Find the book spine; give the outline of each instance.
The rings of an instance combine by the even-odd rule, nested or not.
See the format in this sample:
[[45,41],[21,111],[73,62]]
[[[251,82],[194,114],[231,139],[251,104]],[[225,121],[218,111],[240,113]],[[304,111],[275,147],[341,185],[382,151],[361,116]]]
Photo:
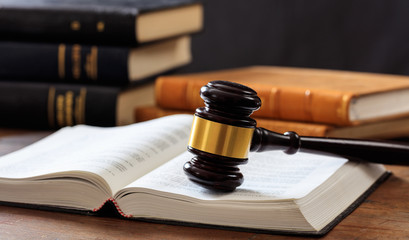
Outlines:
[[322,137],[327,137],[329,133],[333,128],[332,126],[321,124],[306,123],[302,122],[283,121],[271,119],[261,118],[254,118],[257,122],[257,126],[282,134],[286,132],[291,131],[295,132],[301,136]]
[[0,42],[0,77],[4,79],[20,79],[28,81],[52,81],[82,83],[92,83],[114,85],[124,85],[129,82],[128,73],[128,59],[129,49],[120,47],[97,46],[74,44],[64,44],[16,42]]
[[[332,126],[321,124],[305,123],[301,122],[283,121],[271,119],[261,118],[254,118],[257,122],[257,126],[270,130],[275,132],[282,133],[289,131],[293,131],[302,136],[326,137],[333,128]],[[158,107],[152,106],[144,106],[135,108],[134,113],[134,118],[135,122],[141,122],[175,114],[194,114],[194,110],[181,110],[163,109]]]
[[0,126],[48,129],[56,129],[67,126],[72,126],[78,124],[84,124],[98,126],[116,126],[116,105],[119,89],[108,87],[92,86],[70,85],[22,82],[18,83],[3,81],[0,84],[0,111],[2,116],[0,119]]
[[[258,94],[262,101],[262,106],[259,110],[254,112],[251,116],[256,117],[295,121],[321,123],[343,126],[352,125],[353,123],[349,121],[349,103],[353,95],[341,95],[334,92],[311,91],[307,89],[285,88],[278,88],[274,86],[259,84],[248,84],[248,86],[254,89]],[[192,79],[188,77],[180,77],[164,76],[158,78],[155,85],[155,90],[156,102],[159,107],[166,109],[192,110],[204,106],[204,102],[200,97],[200,88],[210,80],[198,79]]]
[[86,11],[82,9],[58,8],[47,8],[46,6],[26,8],[22,7],[10,7],[2,6],[0,17],[0,30],[2,36],[6,36],[11,39],[28,39],[42,41],[61,41],[89,43],[108,43],[125,44],[136,43],[135,27],[136,15],[135,11],[119,9],[111,12],[101,8],[96,8],[92,11]]

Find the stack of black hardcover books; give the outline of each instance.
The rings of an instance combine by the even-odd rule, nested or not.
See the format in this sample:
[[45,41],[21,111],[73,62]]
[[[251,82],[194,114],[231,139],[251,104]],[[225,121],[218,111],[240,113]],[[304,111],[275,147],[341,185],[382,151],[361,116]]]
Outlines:
[[201,30],[203,23],[203,8],[201,3],[195,0],[70,0],[66,1],[48,0],[0,0],[0,126],[53,129],[80,124],[86,124],[100,126],[112,126],[133,123],[133,109],[137,106],[154,103],[154,77],[185,65],[191,62],[190,35]]

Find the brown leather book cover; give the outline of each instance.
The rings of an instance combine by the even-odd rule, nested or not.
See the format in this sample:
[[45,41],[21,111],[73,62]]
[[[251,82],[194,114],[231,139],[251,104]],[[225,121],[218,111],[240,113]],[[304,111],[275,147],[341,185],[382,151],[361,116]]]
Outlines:
[[[262,127],[275,132],[282,133],[289,131],[293,131],[303,136],[311,136],[322,137],[327,136],[329,131],[335,127],[323,124],[319,124],[298,122],[284,121],[269,119],[255,118],[258,127]],[[134,113],[134,118],[135,122],[145,121],[174,114],[194,114],[194,111],[190,110],[174,110],[164,109],[154,106],[142,106],[140,107],[136,107]]]
[[[356,126],[339,127],[334,125],[311,123],[279,120],[255,117],[258,127],[262,127],[275,132],[282,133],[289,131],[293,131],[302,136],[322,137],[345,138],[376,139],[390,139],[404,137],[409,134],[409,118],[402,118],[365,124]],[[155,106],[141,106],[134,109],[134,122],[141,122],[173,114],[194,114],[194,110],[183,110],[165,109]]]
[[199,95],[200,88],[209,81],[218,80],[234,81],[248,86],[256,90],[262,101],[262,107],[252,115],[258,117],[288,120],[331,124],[340,126],[357,125],[368,122],[395,118],[409,115],[409,107],[406,107],[406,98],[409,98],[409,77],[404,76],[381,74],[315,69],[266,66],[253,66],[241,68],[180,75],[160,76],[156,82],[156,102],[160,107],[168,109],[191,110],[204,105],[203,101]]

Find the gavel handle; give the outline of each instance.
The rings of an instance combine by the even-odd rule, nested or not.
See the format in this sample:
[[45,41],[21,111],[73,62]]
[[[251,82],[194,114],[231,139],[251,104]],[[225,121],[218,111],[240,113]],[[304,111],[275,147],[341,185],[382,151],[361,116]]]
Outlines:
[[282,150],[288,154],[293,154],[299,151],[306,152],[317,151],[321,153],[341,156],[353,161],[362,161],[395,165],[405,165],[409,166],[409,145],[383,141],[362,140],[312,137],[301,137],[294,132],[287,132],[283,134],[276,133],[262,128],[256,128],[252,140],[250,151],[258,152],[276,150]]

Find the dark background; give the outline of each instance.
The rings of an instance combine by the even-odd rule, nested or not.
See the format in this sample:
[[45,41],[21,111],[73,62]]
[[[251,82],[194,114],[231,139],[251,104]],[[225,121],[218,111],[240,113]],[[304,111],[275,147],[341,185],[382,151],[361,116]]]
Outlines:
[[189,66],[182,68],[177,72],[193,72],[254,65],[272,65],[332,69],[399,74],[409,75],[409,1],[405,0],[312,0],[204,0],[205,10],[204,30],[200,33],[194,35],[192,44],[193,54],[193,61]]

